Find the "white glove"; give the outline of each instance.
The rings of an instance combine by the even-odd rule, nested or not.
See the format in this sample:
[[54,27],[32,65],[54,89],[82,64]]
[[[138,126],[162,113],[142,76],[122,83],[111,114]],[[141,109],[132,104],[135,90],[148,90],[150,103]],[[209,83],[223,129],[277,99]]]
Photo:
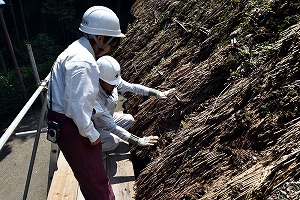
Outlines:
[[168,90],[164,92],[162,92],[158,91],[156,94],[156,96],[160,99],[165,99],[170,95],[175,92],[176,89],[174,88],[169,90]]
[[152,146],[156,143],[158,142],[158,136],[149,136],[147,137],[139,138],[138,141],[138,145],[141,146]]

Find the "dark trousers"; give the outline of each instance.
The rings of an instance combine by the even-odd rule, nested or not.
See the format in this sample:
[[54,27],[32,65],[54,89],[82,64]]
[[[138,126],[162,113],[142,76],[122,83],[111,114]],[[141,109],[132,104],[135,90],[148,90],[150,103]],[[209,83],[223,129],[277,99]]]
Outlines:
[[103,164],[101,155],[102,149],[101,143],[95,146],[91,146],[89,139],[84,137],[80,135],[79,131],[73,120],[69,118],[62,114],[52,111],[49,108],[48,115],[48,120],[57,121],[61,126],[58,138],[57,143],[65,158],[72,170],[76,179],[78,180],[80,187],[82,193],[86,200],[113,200],[115,199],[109,179],[106,174]]

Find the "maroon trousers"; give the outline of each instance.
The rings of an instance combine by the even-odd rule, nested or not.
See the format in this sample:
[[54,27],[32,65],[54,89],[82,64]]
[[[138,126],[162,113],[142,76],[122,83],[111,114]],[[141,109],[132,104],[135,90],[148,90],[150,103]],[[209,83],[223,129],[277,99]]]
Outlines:
[[57,143],[64,156],[66,160],[69,164],[73,172],[75,177],[78,181],[80,186],[81,191],[86,200],[113,200],[115,199],[109,179],[106,174],[103,164],[101,155],[102,149],[101,143],[95,146],[91,146],[89,139],[84,137],[79,134],[79,131],[73,120],[69,118],[62,114],[52,111],[49,108],[48,113],[48,120],[56,121],[62,125],[60,129],[58,138]]

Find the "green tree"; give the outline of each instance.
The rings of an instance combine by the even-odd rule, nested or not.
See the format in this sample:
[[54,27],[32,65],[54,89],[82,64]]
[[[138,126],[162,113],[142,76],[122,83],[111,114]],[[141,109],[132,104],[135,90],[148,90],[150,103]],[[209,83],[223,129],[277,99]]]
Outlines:
[[[1,98],[0,107],[0,120],[14,118],[22,108],[26,102],[23,101],[18,79],[14,70],[9,70],[4,73],[0,73],[0,100]],[[63,48],[55,43],[47,34],[39,34],[33,39],[32,44],[32,48],[34,55],[40,78],[44,79],[50,71],[51,68],[56,58]],[[20,68],[21,70],[28,95],[31,96],[37,88],[31,67],[30,68],[29,64]],[[36,101],[34,105],[40,107],[40,101]]]
[[44,30],[48,33],[52,35],[50,36],[56,39],[56,40],[65,44],[72,42],[77,35],[78,29],[78,24],[80,23],[80,19],[76,17],[75,13],[76,13],[74,5],[74,0],[64,0],[60,1],[56,0],[46,0],[42,3],[41,12],[42,14],[43,12],[44,18],[43,17],[44,23],[42,23],[44,27]]

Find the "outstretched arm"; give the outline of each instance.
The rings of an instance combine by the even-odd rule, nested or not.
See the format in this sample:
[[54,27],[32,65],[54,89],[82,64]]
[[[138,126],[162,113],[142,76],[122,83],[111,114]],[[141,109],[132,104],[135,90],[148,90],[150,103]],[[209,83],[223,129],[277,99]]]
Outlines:
[[151,146],[158,142],[158,136],[148,136],[141,138],[134,135],[128,132],[128,131],[121,127],[117,125],[116,124],[113,118],[105,107],[100,105],[97,101],[96,103],[94,113],[92,117],[96,129],[100,128],[106,130],[107,130],[116,135],[122,139],[132,144],[136,144],[140,146]]
[[175,92],[175,88],[162,92],[158,90],[153,89],[139,84],[129,83],[122,79],[120,84],[117,89],[118,89],[118,92],[122,95],[126,92],[130,92],[146,96],[155,96],[159,98],[160,99],[164,99],[166,98]]

